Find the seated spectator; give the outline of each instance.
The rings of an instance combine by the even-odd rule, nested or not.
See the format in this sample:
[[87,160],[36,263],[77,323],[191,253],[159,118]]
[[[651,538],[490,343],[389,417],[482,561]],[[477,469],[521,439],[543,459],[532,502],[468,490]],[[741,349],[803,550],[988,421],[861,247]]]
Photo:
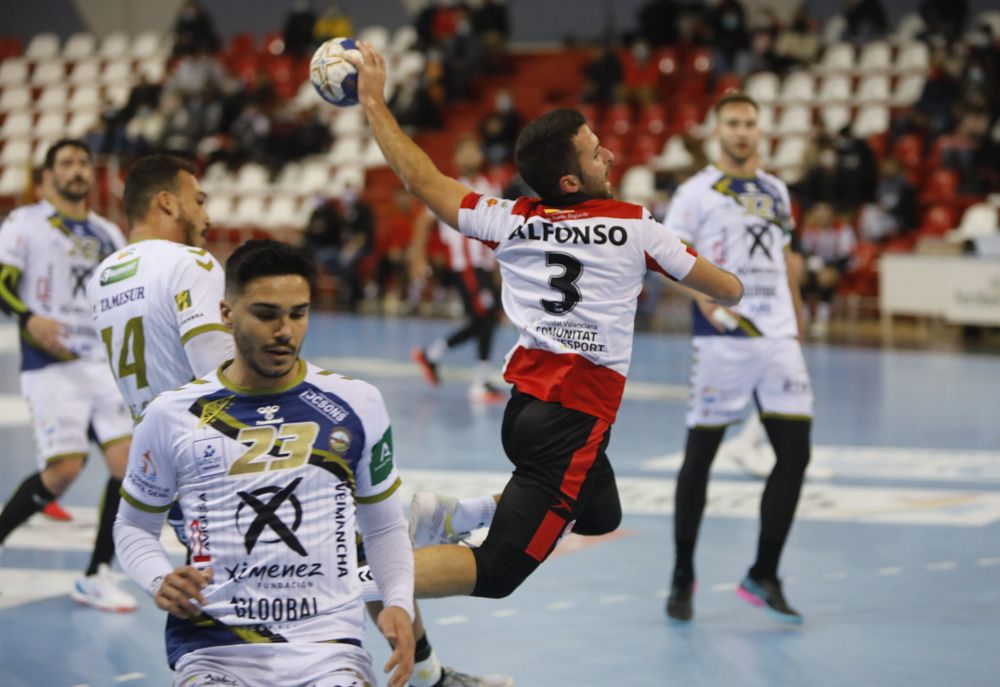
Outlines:
[[223,85],[224,75],[223,69],[212,54],[205,52],[196,52],[184,55],[176,64],[164,83],[163,88],[168,91],[175,92],[184,97],[203,92],[209,88],[221,89]]
[[747,67],[747,50],[749,43],[749,36],[744,11],[738,0],[722,0],[709,12],[708,23],[712,32],[713,58],[713,69],[718,73],[735,72],[745,75]]
[[853,216],[862,204],[870,200],[875,186],[877,171],[874,153],[866,142],[853,136],[849,124],[840,130],[832,142],[836,152],[834,209],[839,213]]
[[816,62],[822,43],[822,39],[818,22],[808,14],[806,5],[803,1],[791,23],[779,32],[773,48],[773,54],[777,62],[778,71],[782,72],[797,66],[809,66]]
[[959,190],[959,194],[981,196],[992,192],[1000,188],[1000,146],[989,137],[990,117],[985,109],[977,107],[967,107],[961,116],[958,124],[953,132],[939,139],[938,148],[941,167],[953,169],[960,174]]
[[487,73],[498,73],[506,71],[506,53],[509,34],[509,26],[508,9],[505,3],[498,0],[483,0],[482,4],[472,12],[472,22],[475,33],[479,36],[483,46],[485,67]]
[[619,88],[618,101],[625,103],[633,103],[643,106],[651,104],[655,99],[660,76],[659,66],[653,58],[649,44],[644,38],[638,38],[633,41],[630,49],[622,53],[621,60],[623,75]]
[[318,18],[312,7],[310,0],[294,0],[285,22],[283,31],[284,49],[285,53],[294,57],[299,57],[308,55],[312,52],[314,44],[314,29]]
[[849,271],[857,244],[853,227],[844,221],[837,222],[832,207],[826,203],[820,203],[813,207],[806,220],[801,240],[801,247],[805,262],[805,274],[802,288],[804,305],[812,312],[809,330],[812,337],[823,338],[827,335],[833,299],[842,276]]
[[880,0],[846,0],[843,14],[847,24],[843,39],[862,43],[879,38],[885,34],[888,24],[885,11]]
[[479,133],[487,163],[494,165],[505,164],[513,160],[514,147],[521,127],[521,119],[513,105],[513,98],[509,91],[503,89],[497,93],[495,101],[495,109],[484,117],[479,126]]
[[937,136],[951,130],[954,126],[955,119],[954,112],[960,96],[961,88],[960,82],[948,68],[945,54],[939,50],[933,50],[931,56],[930,70],[919,99],[913,106],[913,111],[921,117],[932,136]]
[[385,231],[378,231],[377,249],[376,282],[381,293],[386,314],[403,314],[415,311],[419,303],[421,294],[416,281],[410,280],[410,263],[408,252],[411,247],[414,224],[423,211],[419,203],[414,202],[413,196],[404,188],[400,187],[394,191],[392,212],[384,223]]
[[610,43],[605,43],[595,50],[593,57],[584,69],[585,83],[582,96],[583,102],[599,104],[610,104],[614,100],[623,76],[623,68],[614,48]]
[[338,301],[354,312],[364,293],[364,285],[360,282],[359,267],[362,259],[371,253],[374,241],[374,216],[369,206],[361,199],[357,189],[348,186],[341,195],[339,201],[328,200],[317,206],[310,218],[304,233],[305,246],[318,262],[328,273],[337,278],[346,289],[346,294],[338,290]]
[[894,236],[911,231],[919,225],[916,193],[906,176],[898,160],[888,155],[882,162],[880,177],[876,188],[874,202],[863,205],[858,219],[859,231],[862,239],[870,242],[883,243]]
[[173,57],[204,53],[214,54],[219,48],[219,41],[212,18],[200,4],[194,0],[185,0],[181,7],[174,25],[174,37]]

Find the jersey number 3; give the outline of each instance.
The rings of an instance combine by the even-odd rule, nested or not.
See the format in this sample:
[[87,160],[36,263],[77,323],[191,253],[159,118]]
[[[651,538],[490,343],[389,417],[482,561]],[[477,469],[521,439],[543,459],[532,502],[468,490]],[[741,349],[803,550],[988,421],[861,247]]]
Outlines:
[[101,331],[101,336],[106,348],[109,362],[115,375],[119,380],[131,375],[136,375],[136,388],[141,389],[148,386],[147,376],[144,355],[144,333],[142,317],[138,316],[128,320],[124,327],[124,335],[116,367],[113,349],[113,331],[110,326]]
[[567,315],[582,299],[582,295],[576,284],[582,274],[583,266],[577,259],[568,254],[552,252],[546,252],[546,266],[555,266],[563,268],[562,274],[550,277],[548,281],[549,286],[563,295],[563,299],[559,301],[541,299],[541,304],[547,313],[554,315]]

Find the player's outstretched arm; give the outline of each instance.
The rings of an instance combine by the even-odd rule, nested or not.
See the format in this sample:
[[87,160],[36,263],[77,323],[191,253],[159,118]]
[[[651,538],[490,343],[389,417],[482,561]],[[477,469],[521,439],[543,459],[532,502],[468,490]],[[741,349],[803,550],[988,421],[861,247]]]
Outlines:
[[439,171],[426,153],[418,147],[414,141],[402,131],[384,100],[384,87],[386,79],[386,70],[384,58],[366,42],[359,42],[358,46],[363,56],[363,61],[350,54],[344,57],[358,69],[358,97],[374,136],[387,162],[409,191],[418,197],[444,222],[458,228],[458,212],[462,201],[471,189]]
[[709,297],[714,303],[725,306],[733,306],[739,303],[743,295],[743,284],[737,276],[716,266],[704,258],[699,256],[691,270],[680,283]]

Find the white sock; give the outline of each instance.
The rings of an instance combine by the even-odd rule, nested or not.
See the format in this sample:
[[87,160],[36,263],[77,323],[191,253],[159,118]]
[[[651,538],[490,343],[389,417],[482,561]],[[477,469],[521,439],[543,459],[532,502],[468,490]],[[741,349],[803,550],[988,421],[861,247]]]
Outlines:
[[489,526],[496,511],[496,501],[492,495],[469,498],[460,500],[451,520],[452,527],[457,532],[470,532],[476,529]]
[[441,680],[442,672],[442,667],[432,647],[430,656],[423,661],[415,663],[409,683],[409,687],[433,687]]
[[448,348],[446,340],[442,338],[434,341],[423,350],[428,360],[432,363],[436,364],[440,362]]

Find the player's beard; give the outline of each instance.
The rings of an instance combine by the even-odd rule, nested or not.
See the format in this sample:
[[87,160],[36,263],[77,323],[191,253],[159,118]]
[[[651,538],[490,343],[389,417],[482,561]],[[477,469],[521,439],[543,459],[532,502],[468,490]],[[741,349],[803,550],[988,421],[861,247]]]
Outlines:
[[720,145],[724,153],[737,165],[743,165],[754,156],[756,149],[756,145],[749,145],[747,148],[747,153],[743,155],[738,154],[733,147],[720,139]]
[[596,177],[592,178],[584,177],[584,183],[581,190],[587,197],[599,199],[609,199],[613,198],[613,192],[609,185],[607,176],[610,171],[610,166],[603,177]]
[[234,341],[238,352],[247,365],[262,378],[276,379],[286,375],[297,364],[300,348],[288,344],[288,348],[294,349],[294,354],[290,355],[288,365],[283,368],[267,367],[260,362],[259,358],[266,355],[266,351],[248,336],[242,333],[239,329],[234,327],[233,332]]
[[[77,177],[67,181],[64,185],[55,185],[56,192],[66,200],[73,203],[79,202],[87,198],[90,191],[90,185],[81,177]],[[70,185],[76,182],[82,182],[82,190],[79,191],[71,190]],[[81,186],[79,183],[77,186]]]
[[201,234],[196,225],[185,212],[181,208],[177,222],[181,230],[185,245],[194,246],[200,246],[199,240]]

